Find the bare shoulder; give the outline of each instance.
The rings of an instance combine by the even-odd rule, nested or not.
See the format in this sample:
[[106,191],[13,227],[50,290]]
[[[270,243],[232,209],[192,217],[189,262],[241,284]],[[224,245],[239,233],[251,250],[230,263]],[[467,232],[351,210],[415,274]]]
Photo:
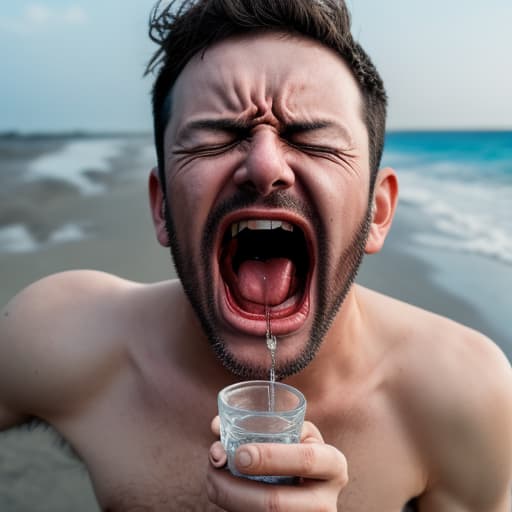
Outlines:
[[447,379],[455,369],[460,377],[464,374],[468,377],[477,371],[494,375],[496,369],[501,376],[510,377],[510,365],[502,352],[494,342],[481,333],[448,318],[367,289],[360,287],[358,291],[363,301],[374,330],[380,332],[391,346],[398,349],[396,353],[404,357],[414,370],[417,379],[424,377],[431,381],[431,369],[436,368],[443,375],[443,368],[451,371],[446,374]]
[[105,273],[94,271],[71,271],[53,275],[36,282],[24,289],[7,304],[0,313],[0,416],[8,410],[14,411],[20,415],[36,415],[42,417],[58,413],[59,408],[66,409],[79,398],[93,392],[93,381],[97,387],[120,366],[125,351],[123,330],[128,329],[126,318],[130,318],[129,311],[136,295],[144,292],[144,285],[127,281]]
[[421,502],[426,510],[451,510],[456,505],[468,510],[509,510],[510,488],[512,484],[512,370],[509,362],[498,346],[483,334],[443,317],[393,299],[364,290],[380,330],[393,350],[392,371],[393,390],[397,405],[423,455],[428,471],[429,488]]
[[471,411],[471,405],[477,408],[483,405],[481,399],[487,395],[491,397],[509,399],[512,392],[512,370],[509,362],[499,347],[491,340],[483,334],[449,319],[414,306],[366,289],[360,289],[373,329],[394,355],[392,363],[400,376],[400,382],[407,385],[413,394],[424,393],[423,407],[432,401],[434,409],[441,411],[444,403],[448,411],[453,411],[454,399],[460,409],[467,406]]

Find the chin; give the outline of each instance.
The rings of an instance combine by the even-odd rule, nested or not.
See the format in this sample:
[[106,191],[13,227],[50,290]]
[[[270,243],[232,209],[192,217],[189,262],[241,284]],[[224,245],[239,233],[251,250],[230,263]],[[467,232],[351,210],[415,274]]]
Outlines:
[[[221,344],[223,353],[227,354],[231,360],[242,366],[254,369],[264,367],[267,375],[271,362],[270,353],[267,346],[265,333],[257,336],[237,333],[230,330],[221,334],[222,338]],[[277,339],[276,364],[281,368],[293,363],[302,358],[304,353],[309,350],[310,336],[310,329],[305,329],[290,335],[282,336],[275,335]]]

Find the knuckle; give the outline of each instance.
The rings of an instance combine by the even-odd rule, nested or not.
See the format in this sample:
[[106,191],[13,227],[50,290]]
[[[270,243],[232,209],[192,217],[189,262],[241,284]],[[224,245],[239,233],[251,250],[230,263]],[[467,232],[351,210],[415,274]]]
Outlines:
[[336,481],[339,485],[343,487],[348,483],[349,479],[346,457],[338,450],[336,450],[335,453]]
[[277,489],[269,489],[266,499],[266,506],[265,510],[269,512],[284,512],[282,506],[281,500],[280,498],[280,494]]
[[324,492],[317,491],[312,493],[311,502],[316,504],[314,508],[315,512],[331,512],[336,509],[336,504],[333,506],[330,501],[331,500],[326,501],[326,497]]
[[304,444],[306,445],[302,445],[302,459],[303,471],[307,476],[313,472],[316,465],[316,453],[314,449],[314,445]]

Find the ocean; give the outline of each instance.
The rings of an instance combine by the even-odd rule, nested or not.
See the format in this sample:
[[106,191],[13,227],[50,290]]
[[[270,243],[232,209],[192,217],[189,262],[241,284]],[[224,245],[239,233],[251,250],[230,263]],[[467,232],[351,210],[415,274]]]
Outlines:
[[418,233],[415,240],[422,245],[477,254],[512,265],[512,132],[392,132],[387,135],[384,163],[398,170],[401,184],[401,202],[420,208],[432,221],[429,232]]

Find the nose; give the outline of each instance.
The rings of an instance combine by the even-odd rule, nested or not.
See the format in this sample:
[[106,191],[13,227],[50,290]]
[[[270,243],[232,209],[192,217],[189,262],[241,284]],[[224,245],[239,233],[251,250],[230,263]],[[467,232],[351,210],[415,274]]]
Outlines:
[[277,133],[269,129],[263,129],[253,134],[249,143],[250,145],[245,158],[241,165],[236,171],[234,175],[235,184],[240,187],[248,187],[256,191],[262,196],[267,196],[277,190],[290,188],[295,183],[295,174],[286,161],[283,152],[284,146]]

